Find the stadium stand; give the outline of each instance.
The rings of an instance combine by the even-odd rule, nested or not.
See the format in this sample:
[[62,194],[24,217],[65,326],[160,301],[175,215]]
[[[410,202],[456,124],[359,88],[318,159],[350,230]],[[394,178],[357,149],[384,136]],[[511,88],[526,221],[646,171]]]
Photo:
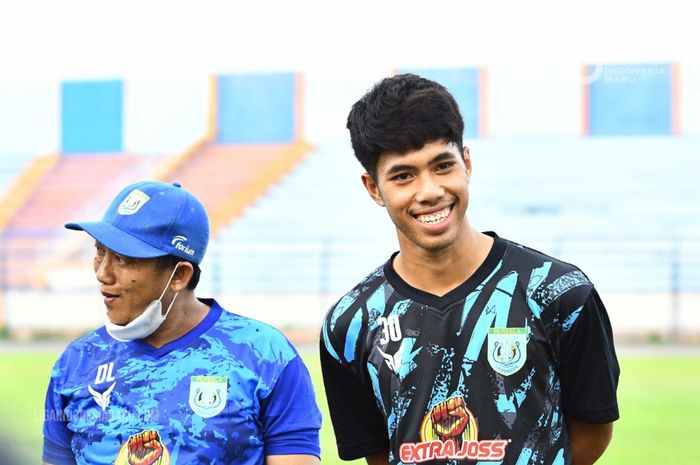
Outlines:
[[220,228],[229,223],[301,160],[311,148],[303,143],[249,145],[205,143],[163,177],[170,182],[178,182],[198,196],[209,212],[212,232],[215,236]]
[[41,166],[42,171],[33,176],[35,168],[21,174],[19,179],[33,178],[33,185],[18,184],[15,189],[23,191],[30,189],[22,198],[20,203],[6,222],[2,235],[5,246],[5,253],[2,261],[5,270],[4,285],[17,288],[28,287],[43,288],[42,277],[36,268],[58,251],[66,249],[65,244],[58,248],[51,242],[61,236],[64,223],[78,214],[110,196],[114,187],[124,181],[138,178],[155,158],[123,154],[94,154],[75,156],[62,156],[53,158],[48,166]]
[[[472,145],[474,172],[471,195],[470,218],[476,227],[496,230],[501,235],[579,264],[604,290],[649,292],[668,291],[674,279],[686,291],[700,291],[700,190],[692,170],[700,138],[677,137],[584,138],[580,137],[487,139],[475,140]],[[347,140],[326,141],[287,177],[221,233],[212,247],[210,266],[219,273],[217,287],[229,292],[302,293],[341,292],[383,261],[397,247],[392,227],[383,210],[371,203],[360,182],[361,166],[354,160]]]
[[31,162],[30,157],[12,154],[3,154],[0,158],[0,196],[4,196],[11,187],[19,174],[27,164]]

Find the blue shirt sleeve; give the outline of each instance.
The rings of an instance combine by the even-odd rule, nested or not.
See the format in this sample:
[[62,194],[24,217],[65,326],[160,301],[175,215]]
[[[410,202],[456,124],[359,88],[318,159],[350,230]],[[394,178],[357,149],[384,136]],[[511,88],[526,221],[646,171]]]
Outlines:
[[43,433],[44,438],[43,443],[43,461],[55,465],[75,465],[76,463],[71,447],[72,432],[67,427],[68,420],[67,415],[64,409],[63,400],[56,386],[57,381],[55,376],[58,370],[54,369],[52,375],[47,391],[45,402]]
[[303,454],[320,457],[319,434],[321,423],[321,415],[315,400],[315,396],[309,373],[302,360],[297,354],[285,367],[280,374],[271,392],[261,403],[261,417],[263,429],[266,456],[275,455]]

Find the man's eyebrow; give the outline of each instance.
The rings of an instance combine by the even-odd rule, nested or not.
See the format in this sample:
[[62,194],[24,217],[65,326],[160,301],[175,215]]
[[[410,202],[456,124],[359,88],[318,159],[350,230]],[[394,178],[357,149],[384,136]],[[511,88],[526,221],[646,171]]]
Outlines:
[[437,155],[432,159],[430,163],[434,163],[441,162],[447,160],[456,158],[456,155],[453,153],[448,151],[444,151]]
[[387,170],[385,174],[389,176],[397,173],[411,170],[415,168],[413,165],[402,164],[398,164],[392,166]]
[[[415,168],[415,166],[406,164],[395,164],[384,173],[388,176],[401,172],[408,171]],[[429,163],[432,164],[441,162],[447,160],[456,158],[455,154],[449,151],[445,151],[436,155]]]

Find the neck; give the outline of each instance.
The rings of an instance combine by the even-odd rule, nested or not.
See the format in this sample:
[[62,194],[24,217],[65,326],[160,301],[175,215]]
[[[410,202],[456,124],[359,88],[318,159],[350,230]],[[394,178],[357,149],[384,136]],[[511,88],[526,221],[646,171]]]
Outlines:
[[[147,343],[158,348],[181,337],[201,323],[209,312],[210,307],[196,299],[193,291],[181,291],[162,325],[152,334],[143,340]],[[167,292],[163,299],[163,311],[165,311],[173,298],[174,293]]]
[[413,287],[438,296],[442,296],[457,287],[472,276],[487,257],[494,239],[466,225],[465,228],[456,241],[447,248],[436,250],[428,250],[416,247],[412,244],[405,244],[409,241],[400,241],[400,252],[393,262],[394,269],[401,278]]

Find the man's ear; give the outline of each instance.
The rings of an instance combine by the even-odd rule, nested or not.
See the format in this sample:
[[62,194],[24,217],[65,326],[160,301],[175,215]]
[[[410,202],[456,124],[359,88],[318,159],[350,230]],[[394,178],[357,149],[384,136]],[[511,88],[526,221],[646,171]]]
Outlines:
[[372,199],[380,206],[384,207],[385,204],[380,191],[375,181],[369,173],[363,173],[361,177],[364,186]]
[[465,167],[468,179],[470,179],[472,170],[472,165],[470,153],[468,146],[464,146],[463,149],[463,160],[464,158]]
[[182,261],[178,263],[177,268],[174,274],[171,282],[170,287],[173,291],[178,292],[184,290],[187,286],[194,273],[193,267],[191,263]]

